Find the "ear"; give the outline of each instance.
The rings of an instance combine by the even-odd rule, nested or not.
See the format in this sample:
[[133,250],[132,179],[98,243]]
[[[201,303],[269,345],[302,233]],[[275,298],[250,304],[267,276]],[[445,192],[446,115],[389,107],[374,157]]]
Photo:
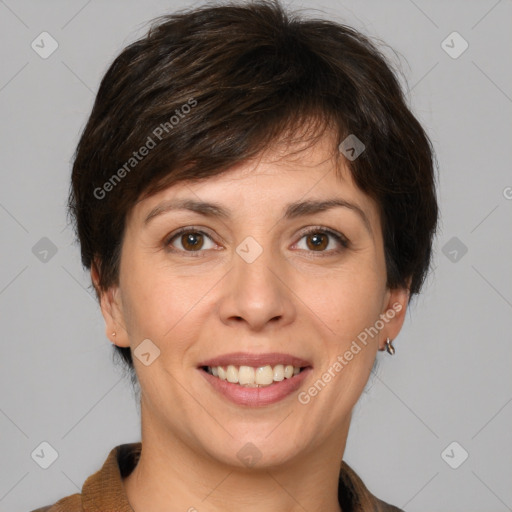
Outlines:
[[386,349],[386,340],[388,337],[392,341],[397,337],[403,325],[409,301],[411,278],[409,278],[405,288],[401,287],[387,290],[383,304],[383,308],[380,317],[385,325],[380,332],[379,341],[379,350],[382,351]]
[[91,278],[95,288],[100,298],[100,307],[106,324],[105,329],[106,337],[114,344],[120,347],[129,347],[129,341],[125,326],[122,303],[120,299],[120,288],[116,285],[112,286],[106,290],[101,290],[99,286],[99,274],[97,260],[95,259],[91,266]]

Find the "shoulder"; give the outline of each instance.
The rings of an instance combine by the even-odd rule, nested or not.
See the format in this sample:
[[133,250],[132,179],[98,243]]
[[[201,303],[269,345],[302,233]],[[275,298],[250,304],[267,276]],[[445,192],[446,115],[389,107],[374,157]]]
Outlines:
[[377,498],[375,498],[378,512],[404,512],[403,510],[397,507],[380,500]]
[[344,461],[342,461],[340,475],[340,487],[339,500],[343,510],[347,510],[351,512],[405,512],[401,509],[379,499],[370,492],[356,472]]
[[122,481],[123,477],[129,474],[137,463],[141,450],[141,442],[119,445],[111,450],[101,469],[87,478],[80,493],[74,494],[61,499],[57,503],[39,508],[31,512],[84,512],[84,503],[87,510],[112,510],[113,504],[118,512],[131,510],[124,491]]
[[33,512],[83,512],[82,502],[80,494],[75,494],[70,496],[63,498],[53,505],[45,506],[32,511]]

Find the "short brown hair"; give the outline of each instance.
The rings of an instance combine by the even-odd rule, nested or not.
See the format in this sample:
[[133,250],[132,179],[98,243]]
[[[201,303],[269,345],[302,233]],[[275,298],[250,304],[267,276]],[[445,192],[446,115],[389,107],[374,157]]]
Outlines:
[[[205,6],[157,18],[146,36],[126,47],[114,61],[103,78],[92,111],[76,149],[68,207],[81,249],[82,264],[88,269],[97,261],[99,276],[98,293],[118,283],[120,254],[127,215],[136,202],[178,182],[215,176],[266,149],[286,133],[295,133],[313,120],[317,135],[327,128],[334,130],[339,143],[352,133],[365,144],[365,151],[356,159],[347,161],[356,185],[378,203],[382,224],[388,288],[406,287],[410,278],[410,296],[419,292],[430,266],[432,243],[438,219],[432,143],[408,107],[398,81],[385,57],[367,37],[347,25],[320,19],[307,19],[296,13],[286,12],[278,2],[260,1]],[[132,369],[131,349],[115,347]]]

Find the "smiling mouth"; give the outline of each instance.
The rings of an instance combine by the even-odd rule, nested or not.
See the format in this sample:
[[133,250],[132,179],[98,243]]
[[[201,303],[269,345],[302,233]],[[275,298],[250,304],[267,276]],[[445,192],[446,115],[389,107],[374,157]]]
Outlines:
[[292,379],[308,367],[298,367],[291,365],[278,364],[274,366],[268,365],[258,367],[229,365],[227,366],[203,366],[199,368],[204,371],[217,378],[244,387],[258,388],[267,387],[287,379]]

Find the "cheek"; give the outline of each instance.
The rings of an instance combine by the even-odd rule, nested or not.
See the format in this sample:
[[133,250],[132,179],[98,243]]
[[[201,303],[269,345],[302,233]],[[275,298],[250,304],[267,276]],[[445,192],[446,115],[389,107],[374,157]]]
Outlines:
[[372,266],[361,266],[357,267],[335,269],[329,276],[325,276],[321,279],[302,279],[298,295],[310,309],[331,330],[331,334],[338,337],[339,341],[350,341],[366,328],[374,323],[378,317],[385,289],[385,276],[378,274]]
[[149,338],[159,346],[163,355],[168,344],[172,342],[174,353],[181,353],[180,347],[185,348],[197,334],[194,330],[198,329],[202,322],[196,321],[198,312],[202,311],[204,299],[218,280],[217,276],[209,275],[193,276],[175,275],[170,268],[156,264],[145,264],[127,261],[126,266],[131,270],[125,274],[123,285],[123,309],[129,336],[133,347],[137,345],[142,339]]

